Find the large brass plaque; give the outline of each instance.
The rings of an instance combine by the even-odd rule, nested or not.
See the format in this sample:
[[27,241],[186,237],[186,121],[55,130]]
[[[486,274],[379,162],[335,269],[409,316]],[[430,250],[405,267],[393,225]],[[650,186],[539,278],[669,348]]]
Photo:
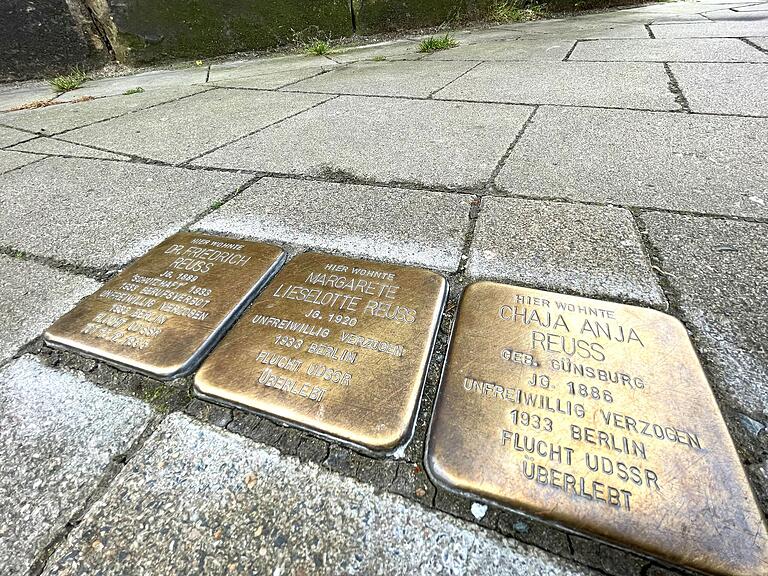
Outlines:
[[272,245],[184,231],[171,236],[128,267],[51,326],[45,334],[45,340],[53,346],[71,349],[162,379],[169,379],[184,375],[193,370],[283,261],[283,250]]
[[301,253],[286,264],[204,363],[195,377],[196,393],[210,399],[259,411],[375,454],[391,453],[410,439],[422,386],[447,289],[443,276],[420,269],[316,253]]
[[765,524],[717,405],[684,327],[676,319],[653,310],[481,281],[466,288],[460,304],[429,433],[426,461],[431,478],[446,488],[505,506],[663,560],[714,574],[749,576],[768,574],[768,548]]

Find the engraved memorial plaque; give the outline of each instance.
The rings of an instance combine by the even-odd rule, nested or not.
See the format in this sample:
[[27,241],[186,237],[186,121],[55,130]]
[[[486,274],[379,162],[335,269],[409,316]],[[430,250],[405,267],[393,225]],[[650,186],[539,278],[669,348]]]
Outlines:
[[197,394],[227,404],[253,409],[375,454],[388,454],[406,443],[412,436],[415,414],[447,288],[443,276],[421,269],[316,253],[301,253],[286,264],[204,363],[194,379]]
[[480,281],[468,287],[462,297],[429,432],[426,462],[430,475],[439,485],[470,497],[492,502],[651,556],[713,574],[751,576],[768,574],[768,550],[766,527],[714,397],[682,323],[655,310]]
[[163,380],[185,375],[193,370],[283,261],[285,253],[278,247],[266,244],[189,232],[172,235],[128,267],[51,326],[45,334],[45,340],[52,346],[71,349]]

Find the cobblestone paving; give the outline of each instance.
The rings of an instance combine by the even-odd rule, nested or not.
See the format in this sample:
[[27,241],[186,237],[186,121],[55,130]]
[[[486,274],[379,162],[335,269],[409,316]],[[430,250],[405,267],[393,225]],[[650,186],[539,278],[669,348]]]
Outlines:
[[[454,31],[461,46],[428,56],[418,53],[416,37],[314,57],[293,55],[139,74],[91,82],[42,109],[12,111],[30,101],[55,97],[42,82],[0,89],[0,466],[0,576],[27,574],[326,573],[373,574],[449,573],[657,575],[678,573],[655,562],[435,488],[423,470],[424,440],[456,303],[464,285],[480,278],[654,307],[678,317],[690,331],[764,512],[768,510],[768,324],[765,311],[768,304],[768,3],[729,0],[660,3],[563,19]],[[165,384],[43,345],[39,336],[48,323],[149,247],[180,229],[198,229],[279,243],[291,254],[309,248],[427,267],[445,274],[451,287],[412,441],[401,458],[378,460],[260,417],[190,399],[190,378]]]

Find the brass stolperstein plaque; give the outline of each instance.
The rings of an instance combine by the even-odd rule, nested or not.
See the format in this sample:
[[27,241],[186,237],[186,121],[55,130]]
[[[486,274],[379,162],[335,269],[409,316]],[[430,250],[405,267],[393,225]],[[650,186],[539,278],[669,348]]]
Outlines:
[[271,245],[183,231],[168,238],[139,259],[53,324],[45,334],[45,340],[53,346],[70,349],[162,379],[169,379],[191,373],[285,258],[282,249]]
[[204,398],[250,409],[285,420],[323,436],[333,437],[364,451],[379,455],[393,452],[410,440],[422,386],[447,289],[443,276],[421,269],[315,253],[302,253],[286,264],[202,365],[195,379],[195,391]]
[[570,530],[588,533],[598,538],[676,564],[719,575],[755,576],[768,574],[768,544],[764,522],[712,392],[681,322],[654,310],[480,281],[465,289],[460,305],[429,432],[426,462],[431,477],[443,487],[533,515]]

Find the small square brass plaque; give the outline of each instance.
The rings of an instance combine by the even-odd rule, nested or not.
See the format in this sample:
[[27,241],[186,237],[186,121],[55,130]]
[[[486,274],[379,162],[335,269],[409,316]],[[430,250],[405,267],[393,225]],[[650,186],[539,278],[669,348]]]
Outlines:
[[229,404],[250,408],[376,454],[391,453],[410,439],[422,386],[447,289],[444,277],[427,270],[315,253],[303,253],[288,262],[199,369],[194,382],[198,395]]
[[431,477],[442,487],[527,513],[575,531],[584,532],[626,548],[709,573],[750,576],[768,574],[768,544],[765,525],[716,402],[684,328],[676,319],[654,310],[480,281],[466,288],[460,304],[429,433],[426,462]]
[[183,231],[170,237],[154,248],[53,324],[45,334],[45,340],[53,346],[71,349],[162,379],[179,377],[192,371],[279,266],[285,256],[282,249],[271,245]]

